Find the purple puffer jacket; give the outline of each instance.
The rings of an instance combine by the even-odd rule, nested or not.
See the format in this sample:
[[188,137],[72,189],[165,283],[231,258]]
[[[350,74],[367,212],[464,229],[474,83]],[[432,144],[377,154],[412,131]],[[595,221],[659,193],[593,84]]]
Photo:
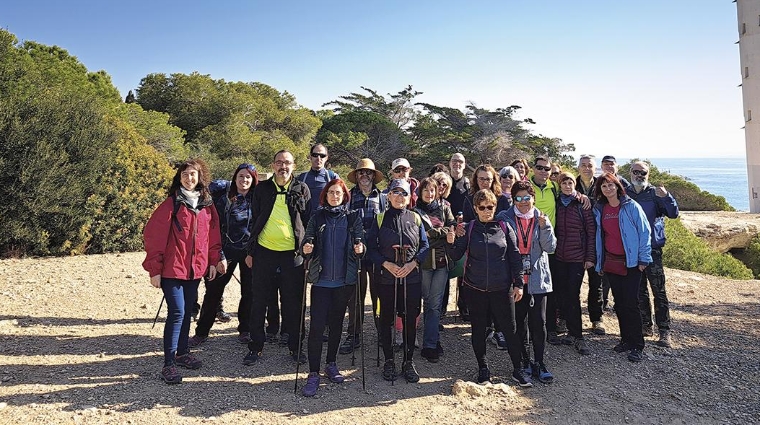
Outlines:
[[589,262],[594,263],[596,259],[595,240],[596,226],[592,210],[583,210],[578,201],[572,200],[568,206],[564,206],[562,202],[557,201],[557,210],[556,225],[554,229],[557,238],[556,259],[563,262],[576,263]]

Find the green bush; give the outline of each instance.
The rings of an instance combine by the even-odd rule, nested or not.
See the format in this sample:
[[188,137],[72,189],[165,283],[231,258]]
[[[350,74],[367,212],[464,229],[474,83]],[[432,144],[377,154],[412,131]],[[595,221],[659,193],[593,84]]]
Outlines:
[[719,253],[708,246],[704,241],[693,234],[677,219],[666,219],[666,232],[667,242],[663,250],[663,264],[667,267],[707,274],[745,280],[752,279],[754,274],[739,260],[728,254]]
[[755,236],[750,242],[749,246],[745,249],[740,249],[732,250],[733,255],[744,263],[747,267],[751,269],[756,279],[760,279],[760,236]]

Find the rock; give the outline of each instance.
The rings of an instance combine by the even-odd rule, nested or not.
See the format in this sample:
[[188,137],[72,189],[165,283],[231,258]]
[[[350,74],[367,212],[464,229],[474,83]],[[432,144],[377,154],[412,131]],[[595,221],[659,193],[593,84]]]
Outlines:
[[452,395],[462,396],[469,395],[475,397],[479,397],[486,396],[488,392],[487,386],[492,384],[481,385],[471,382],[467,382],[460,380],[456,380],[452,387]]
[[134,276],[131,274],[127,274],[125,277],[129,279],[133,278]]
[[5,402],[0,402],[0,410],[5,409],[7,407],[7,403]]
[[760,233],[760,215],[743,212],[710,211],[708,212],[680,211],[680,219],[684,226],[697,236],[706,241],[709,246],[723,253],[735,248],[744,249],[748,247],[751,240]]

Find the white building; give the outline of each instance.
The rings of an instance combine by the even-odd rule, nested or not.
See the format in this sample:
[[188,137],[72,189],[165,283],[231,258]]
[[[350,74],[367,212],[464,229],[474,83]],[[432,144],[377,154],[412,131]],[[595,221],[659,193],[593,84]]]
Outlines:
[[[734,0],[737,5],[740,61],[742,81],[742,89],[745,126],[745,137],[749,194],[749,205],[751,213],[760,213],[760,0]],[[755,119],[751,118],[754,110]]]

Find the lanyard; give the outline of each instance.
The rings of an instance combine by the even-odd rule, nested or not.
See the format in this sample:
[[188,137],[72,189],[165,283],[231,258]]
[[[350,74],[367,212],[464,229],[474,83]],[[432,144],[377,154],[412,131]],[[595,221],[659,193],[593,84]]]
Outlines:
[[531,218],[528,222],[527,228],[523,228],[522,221],[518,216],[517,218],[517,222],[522,242],[524,248],[528,248],[528,239],[534,223],[535,218]]

